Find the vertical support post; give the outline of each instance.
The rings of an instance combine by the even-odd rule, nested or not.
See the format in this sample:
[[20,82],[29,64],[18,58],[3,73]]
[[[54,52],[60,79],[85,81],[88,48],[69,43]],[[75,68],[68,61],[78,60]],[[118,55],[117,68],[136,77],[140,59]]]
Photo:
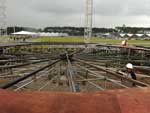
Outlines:
[[[86,70],[85,78],[88,79],[88,76],[89,72],[87,71]],[[85,85],[86,85],[86,81],[83,81],[82,84]]]
[[[141,58],[143,61],[145,57],[145,53],[141,51]],[[142,66],[143,64],[141,61],[140,65]]]
[[63,83],[61,79],[61,62],[57,64],[59,65],[58,68],[58,81],[59,85],[63,85]]
[[131,50],[130,48],[128,51],[128,62],[130,60]]
[[104,88],[107,89],[107,80],[106,78],[104,82],[106,82],[104,84]]

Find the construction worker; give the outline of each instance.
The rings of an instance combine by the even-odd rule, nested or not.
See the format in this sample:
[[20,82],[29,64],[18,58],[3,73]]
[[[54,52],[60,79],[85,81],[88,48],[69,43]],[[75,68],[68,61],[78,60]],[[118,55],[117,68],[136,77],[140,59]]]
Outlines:
[[122,41],[121,45],[123,46],[127,46],[128,44],[127,39],[126,39]]
[[[126,68],[128,73],[127,77],[128,76],[130,75],[132,79],[136,80],[137,78],[136,79],[136,74],[134,72],[133,65],[130,63],[129,62],[126,66]],[[134,86],[135,86],[135,83],[131,84]]]

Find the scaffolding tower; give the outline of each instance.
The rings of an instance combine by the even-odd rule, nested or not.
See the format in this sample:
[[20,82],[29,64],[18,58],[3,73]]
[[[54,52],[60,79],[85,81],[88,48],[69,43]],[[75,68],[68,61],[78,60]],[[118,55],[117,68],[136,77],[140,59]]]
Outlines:
[[0,0],[0,35],[3,36],[1,35],[6,35],[7,33],[7,24],[6,17],[7,19],[6,14],[6,0]]
[[84,35],[84,39],[85,43],[90,43],[90,41],[92,37],[92,24],[93,10],[93,0],[86,0],[86,5],[85,18],[85,26]]

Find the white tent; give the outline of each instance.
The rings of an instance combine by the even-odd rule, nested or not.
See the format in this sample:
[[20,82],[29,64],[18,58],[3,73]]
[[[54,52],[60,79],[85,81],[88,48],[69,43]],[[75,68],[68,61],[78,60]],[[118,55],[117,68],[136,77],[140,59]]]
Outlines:
[[33,32],[23,31],[19,31],[21,32],[12,33],[12,35],[29,35],[33,36],[38,35],[37,33]]
[[150,37],[150,34],[145,34],[149,37]]
[[68,34],[64,33],[53,33],[55,32],[49,33],[41,32],[40,31],[39,36],[43,36],[54,37],[64,36],[68,36]]
[[132,34],[127,34],[128,37],[132,37],[134,35]]
[[121,37],[123,37],[127,34],[120,34]]
[[144,34],[136,34],[136,36],[140,37],[144,36]]
[[48,36],[53,37],[64,36],[68,36],[68,34],[66,33],[57,33],[51,32],[53,33],[40,32],[38,33],[25,31],[19,31],[21,32],[12,33],[12,35],[23,35],[36,36]]
[[41,36],[59,36],[59,34],[53,33],[48,33],[42,32],[38,34]]

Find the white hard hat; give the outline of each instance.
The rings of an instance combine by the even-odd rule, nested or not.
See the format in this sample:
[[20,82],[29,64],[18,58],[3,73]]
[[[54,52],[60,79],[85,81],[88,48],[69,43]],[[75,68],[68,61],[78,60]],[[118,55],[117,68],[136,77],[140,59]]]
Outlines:
[[133,65],[130,63],[129,62],[126,66],[126,68],[133,69]]

